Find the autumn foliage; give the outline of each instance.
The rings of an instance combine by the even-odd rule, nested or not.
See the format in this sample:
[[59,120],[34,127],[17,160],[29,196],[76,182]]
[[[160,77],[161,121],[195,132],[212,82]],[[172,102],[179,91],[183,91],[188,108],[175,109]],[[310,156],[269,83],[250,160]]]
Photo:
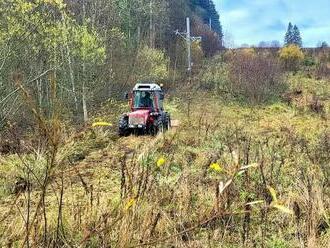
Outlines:
[[296,71],[303,60],[305,56],[301,49],[298,46],[294,45],[290,45],[285,47],[280,50],[280,58],[282,62],[285,69],[287,70]]
[[283,88],[283,84],[281,68],[278,60],[271,57],[262,56],[255,53],[253,49],[244,49],[234,54],[230,57],[229,76],[231,84],[231,90],[237,94],[241,95],[253,103],[260,103],[268,100],[271,96],[276,94]]

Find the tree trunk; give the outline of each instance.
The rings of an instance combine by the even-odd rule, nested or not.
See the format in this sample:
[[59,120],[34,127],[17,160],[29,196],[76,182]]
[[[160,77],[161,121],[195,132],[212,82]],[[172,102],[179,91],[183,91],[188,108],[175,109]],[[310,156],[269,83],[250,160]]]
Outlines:
[[83,78],[82,82],[83,80],[82,91],[82,98],[83,110],[84,122],[87,123],[88,121],[88,115],[87,106],[86,93],[85,80],[85,76],[86,66],[84,61],[83,66]]
[[42,103],[43,99],[42,92],[42,79],[38,79],[37,81],[38,97],[39,112],[42,113]]
[[139,48],[141,37],[141,28],[142,27],[138,26],[137,31],[137,40],[138,46]]
[[76,92],[75,82],[74,73],[72,66],[72,60],[71,58],[69,46],[67,44],[67,52],[68,62],[68,66],[70,77],[71,85],[74,98],[75,107],[76,113],[78,110],[78,102]]
[[[86,89],[85,85],[86,77],[86,69],[85,58],[82,59],[84,59],[83,63],[83,67],[82,89],[82,101],[83,113],[84,123],[87,123],[88,121],[87,101],[86,96]],[[86,8],[85,4],[85,0],[83,0],[83,15],[82,20],[84,25],[85,24]]]
[[150,43],[150,48],[154,48],[154,31],[153,16],[153,0],[150,0],[150,18],[149,29],[150,35],[149,33]]
[[[78,111],[78,102],[76,92],[75,81],[73,67],[72,68],[73,61],[72,61],[70,49],[68,43],[68,38],[66,34],[65,32],[65,45],[66,53],[68,64],[69,73],[70,77],[71,84],[73,96],[74,97],[75,109],[76,114]],[[64,17],[64,15],[62,15],[62,20],[65,24],[66,26],[66,21]]]

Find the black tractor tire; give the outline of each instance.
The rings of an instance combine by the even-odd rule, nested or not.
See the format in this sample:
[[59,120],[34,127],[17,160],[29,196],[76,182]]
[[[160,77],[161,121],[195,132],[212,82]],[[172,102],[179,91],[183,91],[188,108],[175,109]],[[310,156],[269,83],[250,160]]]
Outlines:
[[163,118],[160,116],[159,116],[155,123],[155,135],[157,135],[159,133],[164,133],[165,129],[164,131],[164,127]]
[[157,120],[156,122],[152,124],[148,124],[147,128],[145,133],[148,135],[154,136],[157,135],[158,130],[157,125]]
[[164,128],[167,132],[167,130],[171,129],[171,119],[169,114],[167,113],[165,113],[164,122],[163,126],[164,124]]
[[128,116],[124,115],[125,116],[121,116],[119,121],[118,134],[121,137],[128,136],[130,133],[129,129]]
[[159,117],[156,122],[155,129],[156,130],[155,134],[160,133],[164,133],[170,129],[171,127],[171,122],[170,115],[168,113],[164,113],[164,115],[160,116]]

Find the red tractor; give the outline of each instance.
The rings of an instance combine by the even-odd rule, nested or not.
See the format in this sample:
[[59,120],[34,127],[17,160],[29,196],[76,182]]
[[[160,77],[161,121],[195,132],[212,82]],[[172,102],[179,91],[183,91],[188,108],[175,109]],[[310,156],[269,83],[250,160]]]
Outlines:
[[164,111],[163,103],[164,99],[164,93],[162,87],[156,84],[152,83],[142,83],[135,86],[132,92],[126,95],[126,97],[129,101],[131,112],[122,115],[120,119],[119,124],[118,132],[119,136],[127,136],[131,134],[146,134],[155,135],[160,132],[164,132],[171,127],[171,121],[170,114]]

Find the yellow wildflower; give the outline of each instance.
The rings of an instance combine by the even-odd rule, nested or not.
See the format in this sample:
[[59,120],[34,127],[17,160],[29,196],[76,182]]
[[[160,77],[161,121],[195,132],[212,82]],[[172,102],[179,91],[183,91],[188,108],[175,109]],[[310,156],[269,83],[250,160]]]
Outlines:
[[210,169],[216,172],[220,173],[224,170],[223,169],[219,163],[213,163],[210,165]]
[[166,161],[164,157],[162,157],[158,159],[157,162],[157,167],[162,167],[164,165]]

